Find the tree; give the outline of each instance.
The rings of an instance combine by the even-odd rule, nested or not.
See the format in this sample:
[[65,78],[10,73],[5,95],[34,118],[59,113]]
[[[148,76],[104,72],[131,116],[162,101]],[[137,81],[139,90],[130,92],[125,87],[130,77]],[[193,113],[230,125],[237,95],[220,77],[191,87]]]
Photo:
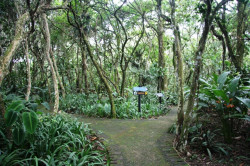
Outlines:
[[[73,5],[71,1],[68,7],[69,8],[67,12],[67,18],[70,25],[75,28],[78,32],[79,45],[81,50],[82,58],[82,75],[81,77],[82,79],[79,79],[79,85],[78,90],[81,91],[82,87],[82,82],[83,78],[84,78],[85,84],[84,91],[87,95],[88,93],[88,86],[87,67],[87,59],[85,46],[82,39],[83,33],[84,33],[87,38],[87,27],[89,23],[90,16],[88,14],[89,5],[89,1],[88,0],[82,1],[84,2],[80,1],[79,2],[75,0]],[[84,6],[83,8],[79,8],[79,6]],[[73,21],[69,18],[72,17],[73,19]],[[70,14],[71,11],[72,16],[68,15]],[[73,6],[74,4],[74,8]]]
[[27,66],[26,64],[27,72],[27,81],[28,83],[27,88],[27,92],[25,98],[27,102],[29,99],[30,94],[31,90],[31,80],[30,65],[29,53],[28,49],[29,51],[28,45],[28,41],[26,38],[25,45],[25,52],[26,62]]
[[24,32],[24,28],[23,27],[26,22],[29,18],[29,13],[27,12],[22,15],[18,19],[16,23],[15,35],[13,40],[12,40],[10,45],[8,47],[3,56],[0,57],[0,85],[1,85],[4,78],[7,74],[8,72],[7,68],[8,69],[10,62],[14,54],[14,53],[18,47],[19,47],[20,43],[24,37],[25,36]]
[[243,58],[245,54],[245,47],[244,36],[246,29],[246,22],[248,15],[246,11],[247,5],[249,1],[247,0],[238,0],[237,9],[237,18],[238,22],[237,29],[237,39],[236,54],[237,60],[239,64],[239,68],[236,70],[241,71],[243,64]]
[[[169,2],[171,6],[171,22],[173,26],[174,38],[175,38],[174,43],[174,51],[173,56],[177,58],[177,70],[178,88],[178,102],[177,125],[176,139],[177,139],[176,143],[179,143],[178,140],[181,134],[181,130],[183,126],[184,116],[184,97],[183,86],[184,82],[183,73],[183,63],[181,49],[181,43],[179,27],[175,19],[175,0],[170,0]],[[176,147],[181,146],[177,144]]]
[[165,70],[165,66],[164,51],[165,51],[164,46],[163,36],[164,34],[163,26],[162,11],[162,0],[155,0],[157,1],[157,5],[156,8],[158,20],[157,29],[158,47],[158,67],[161,69],[159,74],[158,83],[158,92],[165,91],[166,89],[165,85],[166,83],[166,79],[167,79],[165,74],[164,73],[162,77],[162,73],[164,68]]
[[91,47],[84,33],[83,36],[83,40],[87,48],[88,53],[92,61],[92,62],[94,65],[101,80],[104,84],[109,97],[111,108],[111,116],[112,118],[116,118],[116,114],[115,107],[112,91],[110,86],[101,69],[99,65],[95,59],[94,60],[94,56],[92,52]]
[[[132,6],[141,17],[142,21],[142,29],[137,40],[132,48],[132,50],[129,54],[129,57],[126,56],[126,54],[125,50],[126,50],[129,39],[130,36],[129,36],[127,31],[121,20],[118,16],[118,11],[121,10],[121,9],[126,2],[126,0],[122,3],[122,5],[117,8],[114,13],[114,17],[116,18],[117,23],[121,28],[124,35],[124,39],[122,43],[120,57],[120,68],[122,72],[122,77],[121,86],[120,90],[121,96],[124,96],[124,92],[126,80],[126,72],[131,61],[141,40],[143,36],[145,31],[144,20],[145,12],[138,9],[134,6]],[[120,42],[121,35],[117,34],[118,40],[118,45]]]
[[47,60],[49,64],[52,75],[54,87],[55,96],[54,109],[53,108],[54,113],[56,113],[58,112],[59,104],[59,95],[58,86],[58,82],[54,66],[50,56],[51,49],[51,45],[50,34],[49,28],[47,20],[46,15],[45,13],[42,13],[43,26],[44,30],[44,37],[46,41],[46,45],[45,52]]
[[196,91],[198,87],[198,84],[202,62],[202,55],[204,51],[206,44],[207,38],[213,21],[216,14],[221,7],[221,6],[225,4],[229,1],[227,0],[222,0],[212,11],[212,1],[210,0],[205,0],[206,8],[204,15],[204,24],[205,24],[202,31],[201,37],[199,41],[198,47],[195,53],[195,67],[191,86],[190,95],[189,94],[187,109],[184,118],[183,126],[181,132],[180,141],[179,139],[177,145],[180,145],[176,148],[183,152],[186,148],[188,136],[188,128],[191,121],[191,117],[194,106]]
[[233,40],[230,39],[230,35],[228,29],[226,25],[226,9],[224,6],[224,11],[222,14],[222,18],[217,17],[216,20],[219,27],[224,36],[226,45],[228,50],[228,54],[233,63],[235,67],[238,72],[242,72],[243,58],[245,54],[245,47],[244,36],[246,29],[246,24],[244,20],[247,20],[248,15],[246,13],[246,8],[248,1],[243,0],[239,0],[237,4],[237,24],[236,45],[236,49],[234,50],[233,44]]

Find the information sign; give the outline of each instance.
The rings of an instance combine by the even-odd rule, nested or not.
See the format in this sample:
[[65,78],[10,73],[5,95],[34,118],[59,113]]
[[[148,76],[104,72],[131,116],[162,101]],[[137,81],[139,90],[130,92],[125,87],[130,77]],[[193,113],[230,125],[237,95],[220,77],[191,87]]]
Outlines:
[[147,95],[147,90],[149,90],[145,87],[134,87],[133,90],[135,95],[138,95],[138,112],[141,112],[141,95]]

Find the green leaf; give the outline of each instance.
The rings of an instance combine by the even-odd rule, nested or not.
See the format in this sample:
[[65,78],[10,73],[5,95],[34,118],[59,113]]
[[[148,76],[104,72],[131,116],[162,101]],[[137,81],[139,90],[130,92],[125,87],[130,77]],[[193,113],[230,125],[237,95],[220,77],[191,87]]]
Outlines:
[[210,160],[212,160],[212,156],[211,151],[207,148],[206,147]]
[[250,116],[246,115],[245,116],[244,118],[240,118],[246,120],[250,122]]
[[214,94],[218,97],[221,97],[224,101],[229,102],[229,99],[224,91],[219,89],[213,89]]
[[213,79],[214,83],[217,83],[218,77],[218,75],[217,74],[213,74]]
[[219,85],[219,87],[217,88],[222,89],[223,86],[226,80],[228,75],[229,75],[230,72],[225,72],[223,73],[219,76],[217,81]]
[[229,90],[233,96],[235,95],[239,82],[240,78],[238,77],[234,78],[230,83],[229,86]]
[[247,98],[235,97],[239,100],[249,108],[250,108],[250,99]]
[[47,110],[50,110],[50,106],[48,102],[45,102],[41,103]]
[[199,81],[207,86],[211,86],[207,81],[203,79],[199,79]]
[[18,100],[19,101],[14,101],[8,105],[6,111],[5,118],[7,118],[7,113],[11,110],[19,112],[24,109],[24,105],[22,101]]
[[207,104],[203,102],[199,102],[198,105],[204,107],[208,107],[208,105]]
[[18,101],[14,101],[10,104],[8,105],[7,110],[13,110],[19,112],[24,108],[23,102],[19,100]]
[[35,112],[31,111],[33,112],[24,112],[22,115],[22,117],[25,128],[30,134],[34,133],[38,123],[38,118]]
[[216,147],[227,156],[228,156],[228,153],[224,148],[220,147]]
[[18,117],[18,113],[15,111],[11,110],[6,113],[7,114],[6,117],[6,124],[7,126],[11,126],[17,119]]
[[234,114],[230,115],[226,115],[225,114],[224,119],[233,118],[242,118],[246,117],[242,114]]
[[211,91],[210,89],[204,88],[202,90],[201,88],[201,93],[203,93],[208,96],[208,97],[212,99],[217,100],[217,99]]
[[239,89],[244,90],[250,90],[250,86],[240,86]]
[[24,142],[25,138],[25,133],[23,129],[23,128],[18,127],[20,128],[15,128],[13,132],[13,138],[14,142],[16,145],[20,145]]

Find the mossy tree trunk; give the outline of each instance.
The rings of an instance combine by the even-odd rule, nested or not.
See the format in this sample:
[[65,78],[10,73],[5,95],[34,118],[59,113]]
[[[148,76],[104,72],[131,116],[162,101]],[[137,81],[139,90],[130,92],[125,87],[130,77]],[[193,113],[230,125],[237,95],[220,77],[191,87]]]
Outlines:
[[1,118],[5,119],[4,118],[5,110],[5,105],[3,100],[3,96],[0,92],[0,104]]
[[163,33],[164,35],[163,27],[162,10],[162,0],[156,0],[157,2],[157,12],[158,22],[157,29],[158,47],[158,67],[162,70],[159,70],[158,83],[158,92],[161,92],[166,90],[166,81],[167,79],[165,71],[163,75],[162,74],[164,68],[165,70],[165,63],[164,52],[164,48]]
[[191,121],[192,114],[194,106],[195,99],[197,88],[198,90],[198,84],[202,62],[202,57],[206,44],[207,39],[212,23],[217,12],[221,7],[223,5],[229,1],[230,0],[223,0],[219,3],[218,3],[216,7],[212,11],[212,1],[210,0],[206,0],[205,3],[207,7],[204,21],[205,25],[204,25],[201,37],[199,41],[198,47],[195,53],[195,65],[192,82],[190,92],[190,96],[189,94],[187,109],[184,118],[183,126],[181,130],[181,133],[180,138],[178,141],[178,145],[180,145],[176,148],[181,151],[185,151],[188,139],[188,129],[190,125]]
[[[183,125],[184,117],[184,99],[183,84],[184,80],[183,75],[183,63],[181,49],[181,42],[179,28],[176,22],[175,17],[175,0],[170,0],[171,10],[171,22],[173,26],[174,30],[175,41],[174,42],[174,55],[177,59],[177,65],[176,70],[177,68],[178,89],[178,112],[177,117],[178,115],[176,138],[176,143],[179,143],[178,140],[181,134],[181,130]],[[180,145],[174,145],[178,147]]]
[[[85,1],[81,2],[80,0],[80,4],[83,3],[82,5],[87,7],[80,12],[75,8],[71,2],[69,3],[68,8],[67,17],[68,23],[78,31],[79,37],[79,41],[78,43],[81,49],[82,60],[81,63],[82,71],[80,76],[80,73],[78,69],[78,83],[77,81],[78,88],[78,92],[83,92],[83,79],[85,83],[84,88],[85,95],[86,94],[88,94],[89,88],[88,82],[87,67],[87,59],[86,50],[83,39],[83,35],[87,38],[87,25],[88,27],[90,17],[88,15],[88,9],[89,1]],[[83,23],[79,18],[80,14],[82,18],[83,15],[86,20],[87,21]],[[69,16],[70,12],[71,12],[73,16],[72,18]]]
[[55,56],[54,58],[53,53],[52,49],[50,49],[50,53],[54,66],[57,78],[62,91],[62,95],[64,99],[66,94],[65,93],[65,89],[62,81],[59,74],[56,61]]
[[97,62],[94,57],[94,55],[91,49],[91,47],[88,40],[87,39],[87,38],[83,32],[83,41],[85,44],[87,49],[88,55],[89,55],[91,60],[94,65],[101,80],[103,82],[109,97],[111,108],[111,116],[112,118],[116,118],[116,113],[114,101],[112,94],[112,90],[109,84],[107,79],[105,77],[101,69],[101,68]]
[[54,68],[53,63],[50,56],[51,42],[50,37],[50,33],[48,24],[46,16],[45,12],[44,14],[43,12],[42,16],[44,32],[44,36],[46,41],[46,46],[45,51],[46,57],[48,61],[52,75],[53,82],[54,86],[55,97],[54,106],[53,112],[56,113],[58,112],[59,104],[59,98],[58,83],[56,73]]
[[31,88],[31,75],[30,68],[29,55],[28,40],[29,39],[26,39],[25,44],[25,50],[26,64],[27,80],[27,92],[25,98],[26,101],[28,101],[30,96]]
[[211,28],[213,34],[217,39],[221,41],[223,50],[222,55],[222,71],[226,70],[225,69],[225,62],[226,50],[226,46],[225,42],[224,37],[217,32],[216,31],[213,25]]
[[222,19],[221,20],[217,18],[216,20],[219,27],[224,36],[226,45],[227,46],[229,58],[231,59],[237,71],[240,72],[242,71],[243,60],[245,49],[245,45],[243,36],[246,29],[244,20],[247,20],[247,16],[248,16],[245,11],[246,11],[246,6],[248,1],[244,0],[238,0],[237,9],[237,23],[238,21],[237,30],[237,36],[236,51],[236,55],[230,38],[230,35],[226,26],[226,18],[225,14],[226,14],[225,10],[226,10],[224,6],[224,11],[222,15]]
[[23,40],[24,32],[23,34],[24,26],[25,22],[29,19],[29,13],[27,12],[20,16],[21,17],[17,20],[16,25],[15,34],[14,38],[11,43],[8,47],[3,56],[0,57],[0,87],[4,78],[8,73],[8,68],[11,60],[13,56],[15,51],[18,47],[20,44],[21,40]]
[[83,44],[82,45],[81,49],[82,55],[82,76],[84,79],[84,83],[85,81],[84,86],[84,93],[87,94],[88,94],[89,89],[88,86],[89,88],[88,83],[87,66],[87,58],[85,50],[86,50]]
[[244,37],[243,37],[246,30],[246,22],[248,15],[246,12],[246,8],[248,1],[249,0],[238,0],[237,9],[237,19],[238,23],[237,28],[237,39],[236,54],[237,59],[240,69],[237,71],[241,71],[241,70],[243,66],[243,59],[245,50],[245,46]]

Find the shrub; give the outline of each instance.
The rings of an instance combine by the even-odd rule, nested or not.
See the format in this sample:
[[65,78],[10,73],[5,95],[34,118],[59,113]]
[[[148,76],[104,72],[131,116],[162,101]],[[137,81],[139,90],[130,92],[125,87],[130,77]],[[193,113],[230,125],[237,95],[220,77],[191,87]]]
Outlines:
[[14,144],[12,140],[7,139],[2,128],[0,132],[1,147],[0,154],[1,152],[0,162],[3,165],[35,165],[35,163],[49,165],[105,165],[104,158],[107,157],[105,147],[97,140],[93,140],[95,137],[92,132],[86,124],[69,119],[67,117],[60,115],[53,116],[49,115],[40,115],[39,118],[39,123],[36,130],[33,134],[27,133],[25,136],[25,141],[21,144],[18,145]]
[[209,156],[210,160],[212,160],[212,157],[213,153],[223,154],[224,155],[228,155],[229,153],[227,152],[231,149],[224,144],[217,141],[216,138],[217,135],[216,132],[220,131],[218,130],[213,131],[209,130],[205,130],[202,128],[202,124],[199,123],[189,128],[189,131],[190,145],[195,147],[195,146],[203,149]]
[[[130,119],[139,118],[145,118],[162,115],[166,114],[169,110],[166,106],[166,102],[163,101],[162,105],[160,106],[158,99],[153,93],[149,93],[149,94],[142,97],[141,100],[141,108],[142,112],[140,114],[138,111],[138,101],[137,96],[132,93],[130,91],[127,97],[116,97],[115,100],[116,109],[117,117],[122,119],[126,118]],[[74,113],[83,114],[88,116],[103,117],[109,117],[111,109],[110,106],[108,99],[104,97],[100,100],[97,99],[99,98],[95,95],[89,95],[88,97],[84,94],[68,94],[60,103],[60,109],[67,112]]]
[[1,121],[0,132],[0,162],[2,166],[17,165],[94,165],[105,165],[104,159],[108,159],[107,152],[104,146],[98,140],[90,128],[85,124],[69,118],[65,115],[60,115],[42,114],[35,110],[31,110],[30,103],[19,99],[8,102],[6,111],[5,122]]
[[224,136],[225,142],[230,143],[232,142],[234,119],[248,119],[247,111],[250,106],[249,91],[249,86],[245,86],[241,80],[239,75],[234,76],[229,74],[231,72],[225,72],[220,75],[214,75],[212,79],[208,82],[201,79],[201,86],[199,100],[200,98],[200,105],[213,107],[216,112],[219,116],[221,120],[222,124],[222,131]]

